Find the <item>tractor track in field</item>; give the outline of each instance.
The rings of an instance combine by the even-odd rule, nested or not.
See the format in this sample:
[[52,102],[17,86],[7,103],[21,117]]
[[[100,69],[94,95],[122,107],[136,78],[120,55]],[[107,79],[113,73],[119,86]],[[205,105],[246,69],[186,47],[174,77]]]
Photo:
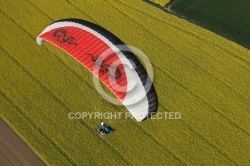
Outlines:
[[[11,105],[15,107],[18,111],[32,126],[42,135],[43,135],[46,140],[51,143],[51,145],[55,147],[71,164],[76,166],[77,165],[63,150],[50,138],[47,134],[43,132],[43,130],[36,125],[34,121],[33,122],[31,118],[25,114],[25,112],[11,99],[0,87],[0,93],[9,101]],[[4,52],[6,51],[4,50],[3,50]]]
[[[74,72],[78,74],[77,72],[76,72],[72,69]],[[33,39],[34,37],[33,35],[33,37],[31,36]],[[66,65],[68,68],[70,67]],[[50,50],[49,52],[51,53]],[[87,85],[90,86],[92,85]],[[56,57],[58,56],[54,56]],[[80,75],[79,77],[81,77]],[[200,133],[199,135],[201,135]],[[214,147],[216,147],[215,145]],[[59,58],[57,58],[57,59],[58,59]],[[85,81],[85,83],[86,83],[86,82]],[[88,83],[87,82],[87,84],[88,84]],[[93,90],[93,87],[92,88]],[[139,127],[139,126],[138,125],[138,127]],[[204,137],[204,136],[203,135],[203,137]],[[157,140],[157,139],[156,138],[156,140]],[[206,140],[205,139],[205,141],[206,141]],[[230,160],[230,159],[229,158],[229,160]]]
[[50,17],[47,13],[44,12],[38,7],[29,0],[25,0],[30,4],[37,10],[48,18],[52,21],[56,21],[54,19]]
[[[188,92],[197,98],[203,103],[211,108],[212,108],[212,110],[218,114],[224,119],[237,128],[247,135],[250,136],[250,133],[243,128],[237,124],[232,120],[226,116],[221,112],[216,107],[212,105],[204,99],[195,93],[186,86],[184,85],[177,79],[169,73],[169,71],[164,70],[157,66],[156,64],[152,63],[155,67],[156,68],[167,75],[168,77],[178,84]],[[85,12],[83,11],[75,5],[70,3],[70,4],[80,11],[85,14]],[[151,34],[155,36],[154,34],[153,34],[148,30],[144,28],[147,31]],[[160,38],[156,36],[160,41],[165,42],[160,39]],[[178,53],[182,55],[182,54],[177,51],[176,52]],[[121,12],[119,9],[115,9],[117,10]],[[127,14],[124,14],[128,17],[130,17],[126,15]],[[134,20],[133,20],[133,21],[137,22]],[[184,57],[186,56],[184,55],[183,55]],[[168,44],[167,42],[166,44]],[[67,1],[68,3],[68,0]]]
[[[1,46],[0,47],[7,55],[15,63],[28,75],[36,82],[49,94],[61,105],[70,113],[71,112],[73,112],[73,110],[66,104],[55,94],[43,83],[27,69],[16,59],[8,52]],[[90,126],[85,122],[83,120],[79,120],[79,122],[83,125],[90,131],[99,139],[108,147],[118,156],[126,163],[129,165],[133,165],[122,155],[109,143],[106,140],[99,137],[99,133],[97,133],[95,129]],[[77,165],[53,140],[47,140],[51,142],[54,147],[56,145],[60,150],[59,152],[66,155],[64,156],[69,160],[72,165]],[[22,111],[23,112],[20,112],[33,126],[39,129],[38,131],[42,134],[43,133],[41,129],[37,127],[36,126],[34,122]],[[10,97],[8,97],[0,88],[0,93],[2,93],[5,97],[7,99],[12,103],[13,103],[13,107],[14,106],[20,110],[22,109],[12,101]],[[49,138],[44,132],[44,136],[49,139]]]

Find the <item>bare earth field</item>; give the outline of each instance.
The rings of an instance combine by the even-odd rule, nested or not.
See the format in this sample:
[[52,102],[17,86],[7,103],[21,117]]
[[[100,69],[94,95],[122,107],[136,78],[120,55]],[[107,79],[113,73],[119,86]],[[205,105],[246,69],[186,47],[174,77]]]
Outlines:
[[9,126],[0,118],[0,159],[1,165],[5,166],[14,165],[23,165],[27,166],[30,165],[30,166],[34,165],[39,166],[43,166],[45,165],[34,153],[25,142],[22,141],[19,136],[15,134]]

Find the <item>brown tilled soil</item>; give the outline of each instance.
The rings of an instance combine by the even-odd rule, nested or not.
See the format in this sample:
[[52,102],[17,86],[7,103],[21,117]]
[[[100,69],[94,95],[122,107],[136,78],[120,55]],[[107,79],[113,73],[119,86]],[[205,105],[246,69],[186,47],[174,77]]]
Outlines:
[[28,146],[18,135],[14,133],[12,129],[0,118],[0,165],[3,166],[21,166],[19,165],[26,166],[43,166],[45,165],[36,155]]

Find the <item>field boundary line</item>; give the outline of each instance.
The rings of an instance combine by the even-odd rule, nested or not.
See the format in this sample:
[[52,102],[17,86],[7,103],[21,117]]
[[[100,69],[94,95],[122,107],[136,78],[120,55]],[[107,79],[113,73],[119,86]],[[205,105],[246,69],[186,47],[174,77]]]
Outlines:
[[[71,164],[76,166],[77,164],[62,150],[49,136],[45,133],[43,131],[40,127],[36,126],[35,124],[30,117],[25,114],[25,112],[12,100],[0,87],[0,93],[9,101],[11,105],[13,105],[24,118],[36,129],[39,133],[45,137],[45,139],[49,141],[51,145],[55,147]],[[6,51],[4,50],[3,50],[4,52]]]
[[[207,40],[204,39],[206,38],[202,38],[202,37],[195,34],[191,32],[185,30],[180,27],[176,26],[175,25],[165,21],[166,20],[162,20],[154,16],[144,12],[133,6],[126,4],[120,0],[117,1],[117,2],[132,8],[137,11],[141,13],[145,14],[163,23],[167,25],[169,25],[183,32],[194,36],[199,39],[203,41],[207,41]],[[233,52],[231,52],[226,48],[219,45],[211,41],[208,41],[210,43],[223,50],[224,51],[225,51],[238,59],[240,59],[240,60],[245,62],[246,64],[250,65],[250,62],[247,60],[243,58],[238,56],[238,55]],[[175,14],[174,16],[176,16]],[[249,70],[248,68],[247,70]]]
[[[216,34],[223,38],[227,39],[227,40],[231,41],[231,42],[241,46],[241,47],[245,47],[244,48],[249,50],[249,45],[244,43],[245,42],[240,42],[239,40],[237,41],[235,40],[234,42],[233,38],[227,36],[227,37],[222,36],[222,33],[219,31],[214,31],[210,30],[207,26],[202,24],[195,20],[196,21],[189,20],[191,19],[186,19],[182,17],[184,15],[177,14],[177,12],[173,10],[172,11],[166,10],[166,12],[170,14],[185,20],[200,27]],[[235,57],[241,59],[241,60],[247,62],[245,63],[250,64],[250,61],[242,57],[237,56],[237,54],[233,53]],[[195,9],[191,9],[201,15],[206,16],[208,16]],[[224,24],[225,23],[219,20],[219,22]],[[247,33],[248,33],[248,32],[244,30],[240,30]],[[225,48],[225,47],[223,48],[227,50],[227,52],[231,52],[229,51]],[[230,19],[232,18],[227,17]],[[231,26],[230,24],[229,26]],[[241,31],[240,33],[242,33]]]

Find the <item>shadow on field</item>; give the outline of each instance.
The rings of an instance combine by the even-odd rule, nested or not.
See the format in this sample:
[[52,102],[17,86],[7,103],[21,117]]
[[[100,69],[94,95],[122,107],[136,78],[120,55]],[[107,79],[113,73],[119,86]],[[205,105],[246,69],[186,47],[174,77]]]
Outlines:
[[172,0],[167,4],[166,4],[163,6],[154,2],[150,0],[142,0],[145,2],[159,9],[166,11],[165,7],[167,7],[165,6],[169,4],[174,0]]

